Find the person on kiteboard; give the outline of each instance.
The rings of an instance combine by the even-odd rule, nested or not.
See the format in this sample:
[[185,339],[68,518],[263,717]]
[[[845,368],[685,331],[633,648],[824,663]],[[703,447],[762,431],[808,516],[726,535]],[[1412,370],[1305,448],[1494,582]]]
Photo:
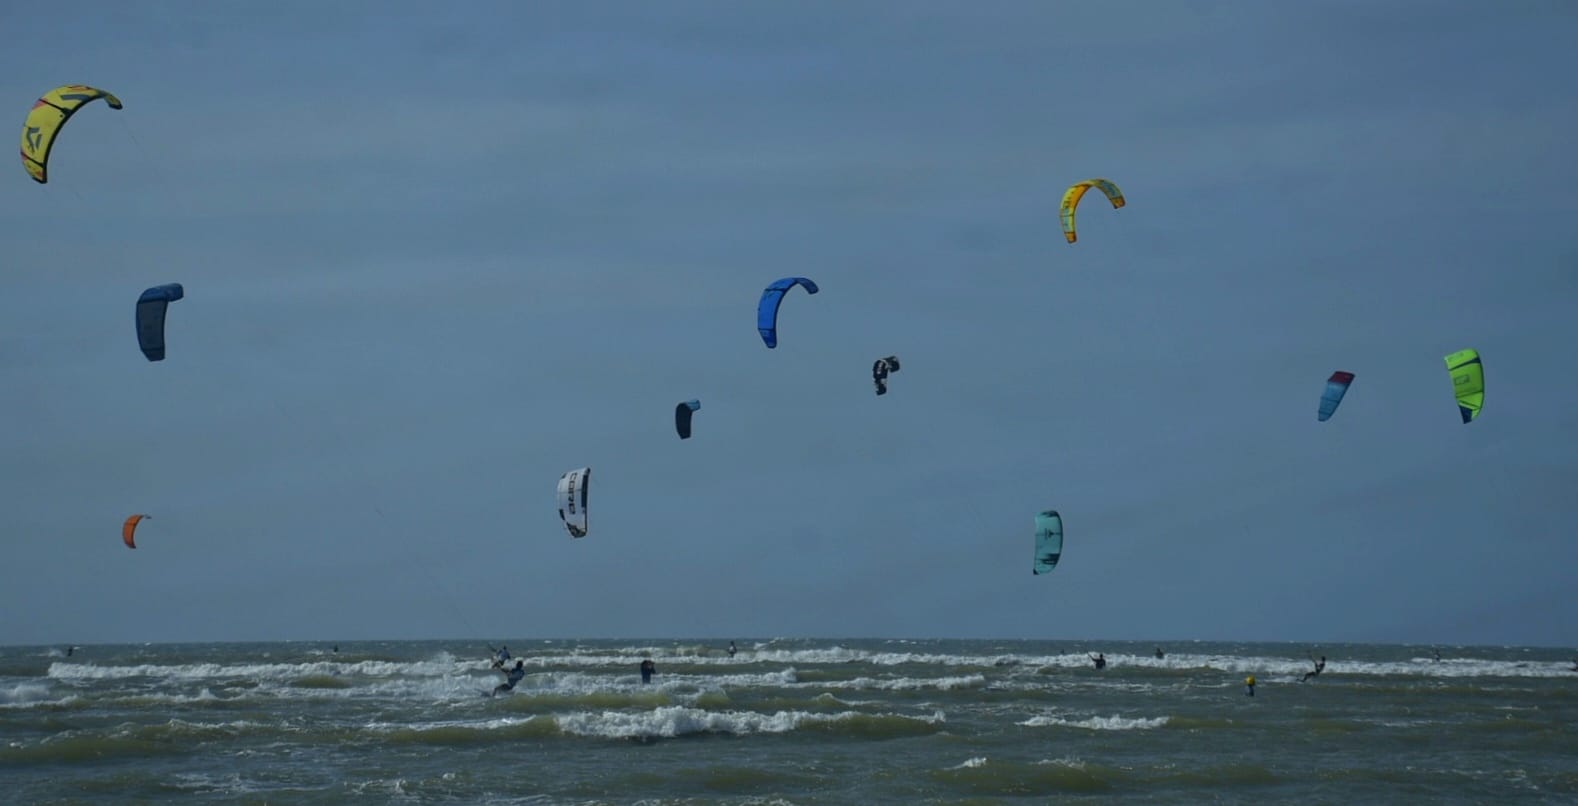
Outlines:
[[1304,675],[1300,682],[1306,682],[1309,678],[1319,676],[1324,670],[1326,663],[1326,656],[1322,655],[1319,661],[1311,660],[1314,664],[1314,670]]
[[494,688],[491,696],[497,696],[500,692],[507,691],[512,691],[515,686],[524,677],[525,672],[522,660],[517,660],[516,664],[511,670],[506,673],[506,682],[499,685]]
[[506,662],[512,657],[507,648],[506,644],[497,649],[493,648],[490,643],[488,647],[494,654],[494,659],[492,663],[492,668],[501,670]]

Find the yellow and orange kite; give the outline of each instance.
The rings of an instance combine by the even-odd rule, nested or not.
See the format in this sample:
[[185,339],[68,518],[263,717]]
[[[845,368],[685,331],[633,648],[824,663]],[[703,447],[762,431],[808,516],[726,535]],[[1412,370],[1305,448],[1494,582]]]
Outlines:
[[1126,202],[1120,190],[1114,183],[1102,178],[1093,178],[1075,184],[1069,187],[1063,197],[1060,208],[1060,216],[1063,232],[1068,243],[1073,244],[1077,239],[1075,224],[1075,210],[1086,192],[1093,187],[1100,189],[1106,196],[1115,210],[1124,207]]

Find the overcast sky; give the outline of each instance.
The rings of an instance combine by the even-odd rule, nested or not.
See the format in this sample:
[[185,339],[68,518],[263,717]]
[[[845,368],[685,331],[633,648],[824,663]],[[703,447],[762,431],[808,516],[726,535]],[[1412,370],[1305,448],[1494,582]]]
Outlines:
[[[70,3],[0,8],[7,44],[0,94],[18,126],[32,101],[54,85],[83,82],[120,95],[123,112],[96,102],[67,124],[42,187],[14,163],[0,188],[7,293],[0,295],[0,501],[0,643],[405,638],[880,636],[1447,642],[1569,645],[1578,642],[1578,457],[1578,159],[1578,9],[1566,1],[1472,2],[574,2],[557,3],[275,2]],[[143,288],[171,281],[187,289],[168,314],[168,360],[150,364],[136,348],[133,305]],[[1488,379],[1483,418],[1461,425],[1443,355],[1478,348]],[[1099,175],[1121,185],[1126,208],[1087,197],[1075,246],[1060,237],[1056,205],[1068,184]],[[572,541],[553,504],[558,477],[591,466],[590,536]],[[755,303],[766,284],[798,274],[822,287],[785,299],[775,351],[755,333]],[[1031,576],[1034,513],[1062,511],[1068,543],[1053,575]],[[1331,422],[1314,417],[1326,376],[1342,368],[1358,378]],[[893,353],[903,361],[884,398],[872,394],[871,361]],[[676,439],[673,405],[700,398],[693,439]],[[151,513],[132,552],[118,534],[132,512]]]

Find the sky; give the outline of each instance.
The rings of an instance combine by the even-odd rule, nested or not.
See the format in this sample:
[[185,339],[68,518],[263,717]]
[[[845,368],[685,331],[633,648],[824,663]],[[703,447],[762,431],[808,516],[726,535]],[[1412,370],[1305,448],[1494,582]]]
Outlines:
[[[0,188],[8,292],[0,295],[0,503],[0,644],[389,639],[920,637],[1577,645],[1578,375],[1571,370],[1578,334],[1577,10],[1568,2],[870,2],[470,2],[149,3],[57,2],[46,12],[0,6],[7,43],[0,95],[19,126],[33,100],[55,85],[84,82],[119,95],[122,112],[96,102],[66,124],[41,186],[14,163]],[[136,348],[133,305],[144,287],[183,283],[167,319],[168,359],[149,363]],[[1488,390],[1482,418],[1462,425],[1442,357],[1467,347],[1482,353]],[[1074,246],[1062,239],[1056,209],[1066,186],[1094,176],[1117,182],[1128,206],[1086,197]],[[560,474],[591,466],[590,535],[572,540],[554,505]],[[779,276],[809,276],[822,291],[787,296],[773,351],[754,332],[760,291]],[[1030,574],[1035,512],[1062,512],[1067,545],[1052,575]],[[1327,376],[1340,369],[1358,377],[1332,421],[1314,417]],[[903,362],[883,398],[872,393],[871,361],[892,354]],[[675,437],[673,405],[699,398],[692,440]],[[149,513],[129,551],[119,529],[130,513]]]

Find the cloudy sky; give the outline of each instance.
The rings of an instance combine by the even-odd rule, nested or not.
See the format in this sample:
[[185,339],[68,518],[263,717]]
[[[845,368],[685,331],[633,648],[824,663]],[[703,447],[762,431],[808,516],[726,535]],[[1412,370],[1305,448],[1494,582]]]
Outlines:
[[[416,3],[73,3],[0,9],[7,45],[0,94],[18,126],[34,98],[59,83],[89,83],[120,95],[123,112],[95,103],[67,124],[42,187],[14,164],[0,189],[8,293],[0,295],[0,501],[0,643],[399,638],[886,636],[1431,642],[1566,645],[1578,642],[1574,525],[1578,520],[1578,159],[1578,11],[1562,0],[1515,2],[673,2]],[[133,302],[146,286],[180,281],[188,296],[170,308],[168,360],[148,363],[134,341]],[[1483,354],[1489,392],[1482,420],[1461,425],[1442,356],[1470,346]],[[572,541],[559,522],[552,493],[562,472],[592,466],[591,535]],[[754,331],[760,290],[784,275],[811,276],[823,290],[785,300],[776,351]],[[1056,226],[1063,188],[1096,175],[1121,185],[1127,208],[1087,198],[1073,247]],[[1052,576],[1031,576],[1032,516],[1047,507],[1065,514],[1065,559]],[[1333,421],[1314,419],[1325,377],[1342,368],[1358,378]],[[872,394],[871,360],[894,353],[903,361],[885,398]],[[693,440],[675,438],[673,404],[700,398]],[[134,511],[152,514],[129,552],[119,526]]]

